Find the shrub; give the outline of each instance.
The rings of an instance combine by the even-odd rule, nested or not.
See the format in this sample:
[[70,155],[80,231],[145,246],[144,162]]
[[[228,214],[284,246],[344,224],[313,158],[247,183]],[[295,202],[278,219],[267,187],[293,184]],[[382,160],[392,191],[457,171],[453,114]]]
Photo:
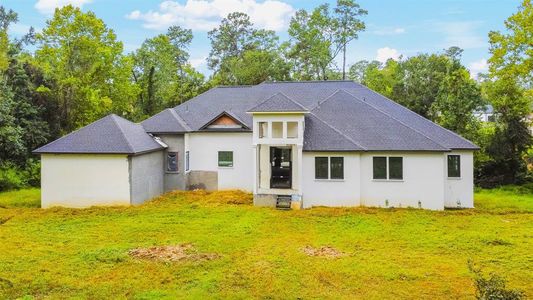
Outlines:
[[0,191],[4,191],[21,188],[27,185],[26,179],[22,171],[12,163],[7,162],[0,165]]
[[470,260],[468,264],[469,269],[474,275],[474,281],[476,289],[476,299],[485,300],[519,300],[524,298],[524,294],[522,291],[514,289],[510,289],[506,287],[506,281],[501,277],[491,272],[487,278],[485,276],[480,268],[475,266]]

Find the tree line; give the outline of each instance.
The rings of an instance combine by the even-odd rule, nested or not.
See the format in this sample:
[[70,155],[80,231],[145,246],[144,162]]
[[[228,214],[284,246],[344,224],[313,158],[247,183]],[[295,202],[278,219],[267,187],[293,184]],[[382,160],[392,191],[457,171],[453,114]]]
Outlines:
[[[193,37],[192,30],[172,25],[165,33],[146,39],[138,49],[127,54],[113,30],[92,12],[84,12],[74,6],[66,6],[56,10],[40,33],[32,29],[22,38],[11,38],[9,28],[19,20],[16,12],[0,6],[0,190],[39,184],[39,159],[31,155],[31,150],[108,114],[115,113],[134,121],[140,121],[166,108],[178,105],[214,86],[256,84],[268,80],[276,81],[349,79],[359,82],[431,120],[477,143],[482,149],[475,154],[476,182],[486,186],[522,182],[528,179],[528,165],[531,142],[529,127],[532,96],[533,54],[531,50],[533,16],[531,0],[524,0],[517,12],[506,20],[506,32],[489,32],[491,58],[489,72],[480,76],[481,80],[474,80],[460,60],[462,51],[459,47],[452,47],[439,53],[425,53],[386,62],[361,61],[347,67],[347,46],[365,30],[364,16],[369,13],[352,0],[338,0],[334,7],[324,4],[310,10],[298,10],[289,22],[288,40],[281,42],[275,31],[255,28],[248,15],[238,12],[231,13],[220,22],[219,26],[208,32],[211,48],[206,62],[212,73],[208,78],[189,64],[189,47]],[[489,104],[495,108],[495,123],[481,123],[474,114]]]

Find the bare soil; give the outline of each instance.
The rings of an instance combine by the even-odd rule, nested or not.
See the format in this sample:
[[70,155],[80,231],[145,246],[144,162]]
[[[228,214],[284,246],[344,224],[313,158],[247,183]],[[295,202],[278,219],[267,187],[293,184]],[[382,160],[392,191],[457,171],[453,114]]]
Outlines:
[[322,246],[318,248],[315,248],[309,245],[303,248],[302,249],[302,250],[306,255],[314,257],[324,257],[330,259],[334,259],[342,257],[346,255],[346,254],[330,246]]
[[187,243],[173,246],[157,246],[146,248],[138,248],[130,250],[128,253],[131,256],[139,259],[152,260],[172,262],[181,261],[188,261],[211,260],[218,258],[220,255],[213,253],[198,253],[192,244]]

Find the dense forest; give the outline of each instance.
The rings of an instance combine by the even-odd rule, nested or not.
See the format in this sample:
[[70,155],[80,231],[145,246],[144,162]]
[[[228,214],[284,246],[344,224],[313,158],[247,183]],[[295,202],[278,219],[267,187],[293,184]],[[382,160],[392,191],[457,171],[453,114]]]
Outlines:
[[[281,41],[274,31],[257,29],[245,13],[232,12],[208,33],[211,48],[207,62],[212,74],[208,78],[190,66],[188,48],[193,38],[192,30],[172,25],[166,33],[146,39],[134,53],[126,53],[113,30],[94,14],[72,6],[58,8],[40,32],[30,31],[20,39],[10,36],[10,29],[18,20],[17,13],[0,5],[0,191],[40,184],[40,159],[30,153],[33,149],[113,112],[133,121],[140,121],[166,108],[178,105],[214,86],[225,85],[257,84],[266,80],[322,80],[347,79],[359,82],[437,123],[471,140],[482,148],[475,155],[475,176],[477,185],[490,186],[528,181],[531,173],[528,167],[533,160],[530,130],[531,103],[533,96],[533,8],[531,0],[524,0],[516,13],[505,20],[505,32],[489,32],[490,49],[489,72],[473,80],[468,70],[461,62],[461,45],[433,53],[423,53],[382,63],[375,61],[360,61],[350,66],[345,61],[352,60],[346,46],[365,30],[364,18],[368,12],[352,0],[338,0],[334,7],[324,3],[311,11],[300,10],[291,18],[287,41]],[[494,122],[480,122],[474,114],[490,104],[494,109]]]

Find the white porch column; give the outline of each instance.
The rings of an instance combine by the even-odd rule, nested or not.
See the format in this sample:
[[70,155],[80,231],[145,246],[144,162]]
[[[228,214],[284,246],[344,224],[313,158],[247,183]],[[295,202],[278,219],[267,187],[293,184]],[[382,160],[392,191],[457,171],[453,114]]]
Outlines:
[[303,195],[303,150],[303,146],[301,145],[297,145],[298,168],[298,190],[300,195]]
[[259,147],[261,146],[255,145],[252,146],[253,150],[253,161],[254,159],[252,171],[253,172],[252,176],[253,180],[253,193],[256,194],[257,194],[258,188],[258,174],[259,166],[258,157],[259,153],[258,148]]

